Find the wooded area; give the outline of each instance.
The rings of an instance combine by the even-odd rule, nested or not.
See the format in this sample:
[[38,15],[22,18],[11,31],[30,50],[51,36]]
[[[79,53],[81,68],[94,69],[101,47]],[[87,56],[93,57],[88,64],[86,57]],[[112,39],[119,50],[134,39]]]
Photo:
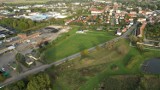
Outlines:
[[19,32],[23,32],[24,30],[40,25],[38,24],[42,24],[39,22],[35,22],[29,19],[20,18],[20,19],[9,18],[5,18],[5,19],[0,20],[0,25],[14,29]]
[[147,24],[146,29],[146,37],[147,39],[160,40],[160,22],[158,22],[154,24]]
[[51,81],[49,75],[44,73],[40,73],[37,75],[28,77],[27,79],[21,80],[15,83],[4,88],[4,90],[49,90],[51,87]]

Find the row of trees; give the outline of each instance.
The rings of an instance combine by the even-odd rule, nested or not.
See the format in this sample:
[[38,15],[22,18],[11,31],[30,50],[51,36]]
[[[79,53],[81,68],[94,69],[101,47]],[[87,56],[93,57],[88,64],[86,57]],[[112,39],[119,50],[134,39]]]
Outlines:
[[139,38],[134,35],[131,35],[129,38],[132,44],[132,45],[136,46],[139,51],[142,52],[144,48],[145,47],[141,44],[137,44],[137,42],[143,42],[143,38]]
[[26,29],[28,29],[35,26],[39,24],[39,22],[35,22],[29,19],[20,18],[20,19],[9,18],[5,18],[5,19],[0,20],[0,25],[1,25],[12,28],[21,32]]
[[51,81],[49,75],[45,73],[40,73],[37,75],[33,76],[26,78],[28,79],[22,80],[21,80],[11,85],[9,85],[9,86],[4,88],[4,90],[50,90],[51,88]]

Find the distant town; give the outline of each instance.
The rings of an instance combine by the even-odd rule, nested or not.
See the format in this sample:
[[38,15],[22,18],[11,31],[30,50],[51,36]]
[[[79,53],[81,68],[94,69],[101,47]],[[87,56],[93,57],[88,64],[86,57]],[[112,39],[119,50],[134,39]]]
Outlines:
[[[9,3],[0,3],[0,87],[3,90],[78,90],[148,90],[160,90],[155,88],[147,89],[151,87],[144,86],[143,89],[137,89],[139,84],[132,87],[127,84],[126,88],[121,86],[116,87],[125,89],[114,89],[114,84],[109,84],[108,80],[112,80],[114,76],[109,79],[110,75],[127,75],[122,79],[133,79],[132,85],[135,85],[134,81],[144,84],[141,82],[150,83],[146,81],[145,75],[152,74],[160,74],[160,69],[156,70],[160,67],[159,57],[160,59],[160,1],[152,0],[100,0],[88,0],[79,2],[70,0],[72,1],[49,1],[46,3],[15,4]],[[34,79],[36,78],[41,81],[39,77],[45,82],[40,82],[41,86],[37,87]],[[115,76],[117,81],[117,85],[119,85],[118,80],[119,76]],[[22,83],[25,85],[19,86],[18,82]],[[124,80],[123,84],[128,83]],[[64,76],[60,75],[64,72]],[[136,75],[132,77],[128,75]],[[15,87],[11,89],[12,85]],[[31,79],[28,78],[32,75]],[[97,78],[100,82],[96,81]],[[95,78],[92,81],[91,78]],[[145,81],[139,81],[143,79]]]

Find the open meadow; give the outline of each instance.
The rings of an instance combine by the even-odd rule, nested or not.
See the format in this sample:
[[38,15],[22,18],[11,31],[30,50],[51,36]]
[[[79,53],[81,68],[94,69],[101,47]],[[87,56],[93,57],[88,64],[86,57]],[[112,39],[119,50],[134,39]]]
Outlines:
[[46,60],[50,63],[51,62],[56,61],[60,59],[64,58],[71,55],[82,51],[83,50],[93,47],[99,44],[103,43],[112,39],[116,37],[115,35],[114,37],[114,31],[104,31],[88,30],[87,32],[83,33],[76,33],[79,29],[80,31],[79,27],[74,27],[67,33],[65,33],[61,35],[49,45],[48,45],[44,51],[44,55]]
[[157,53],[160,51],[155,51],[145,50],[142,52],[140,52],[137,48],[131,47],[129,45],[128,41],[124,40],[121,40],[116,43],[114,43],[112,47],[105,46],[104,48],[99,48],[90,54],[83,58],[77,58],[71,61],[69,61],[63,64],[56,67],[51,68],[47,70],[47,71],[52,78],[55,83],[53,85],[53,90],[76,90],[74,89],[83,90],[93,90],[99,87],[99,84],[103,81],[110,76],[117,75],[139,75],[143,74],[140,69],[142,64],[145,60],[149,58],[156,57],[160,56],[160,53]]

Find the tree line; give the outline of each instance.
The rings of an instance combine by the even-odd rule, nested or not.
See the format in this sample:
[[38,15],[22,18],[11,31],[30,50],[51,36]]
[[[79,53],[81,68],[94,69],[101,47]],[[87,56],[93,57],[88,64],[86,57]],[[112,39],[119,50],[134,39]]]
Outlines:
[[146,29],[146,38],[150,39],[159,40],[160,40],[160,22],[156,22],[158,23],[150,24],[151,23],[147,24]]
[[3,88],[5,89],[3,90],[51,90],[51,81],[49,75],[45,73],[41,73],[37,74],[38,75],[28,77],[27,79],[21,80],[13,84]]
[[27,29],[37,26],[37,25],[41,23],[39,22],[35,22],[30,19],[26,19],[22,18],[18,19],[12,18],[5,18],[1,20],[0,21],[0,25],[14,29],[18,31],[18,32],[22,32]]

